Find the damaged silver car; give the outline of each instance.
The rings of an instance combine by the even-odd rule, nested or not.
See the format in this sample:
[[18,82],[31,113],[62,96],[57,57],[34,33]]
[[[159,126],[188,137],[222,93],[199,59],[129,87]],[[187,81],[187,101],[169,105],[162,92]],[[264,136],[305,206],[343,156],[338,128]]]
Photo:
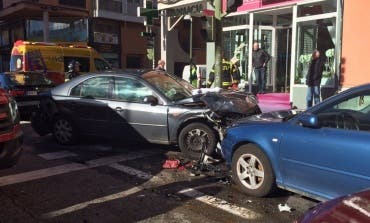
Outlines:
[[251,94],[240,92],[226,92],[199,94],[193,95],[191,86],[187,84],[182,80],[160,71],[112,71],[108,72],[83,75],[50,90],[42,95],[39,108],[34,114],[31,119],[32,126],[37,133],[41,135],[52,133],[57,141],[62,144],[72,144],[78,142],[82,135],[105,137],[110,137],[161,144],[178,145],[185,156],[195,159],[199,158],[201,151],[211,156],[214,152],[218,142],[222,139],[223,131],[229,124],[240,118],[260,113],[256,98]]

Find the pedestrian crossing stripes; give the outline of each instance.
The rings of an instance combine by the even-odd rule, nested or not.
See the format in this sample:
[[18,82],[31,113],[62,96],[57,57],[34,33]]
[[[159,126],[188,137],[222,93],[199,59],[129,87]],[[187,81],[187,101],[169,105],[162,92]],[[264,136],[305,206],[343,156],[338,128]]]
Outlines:
[[127,161],[145,157],[161,153],[164,151],[154,150],[152,151],[140,151],[108,157],[101,158],[93,160],[87,161],[85,164],[73,163],[52,167],[38,170],[21,173],[7,176],[0,177],[0,187],[14,184],[26,182],[53,176],[72,172],[108,165],[114,163]]
[[[139,178],[149,180],[140,186],[133,187],[128,190],[123,191],[110,195],[77,204],[58,210],[43,214],[42,216],[44,219],[48,219],[60,216],[66,214],[78,211],[87,207],[92,204],[95,204],[107,202],[118,199],[123,199],[128,196],[137,193],[146,189],[147,190],[159,187],[173,182],[167,182],[163,177],[153,176],[140,170],[135,169],[130,167],[115,163],[108,166],[130,175],[135,176]],[[262,216],[256,212],[243,207],[240,207],[227,201],[218,198],[213,196],[207,195],[193,188],[184,188],[177,193],[182,194],[188,197],[193,198],[198,201],[219,209],[240,217],[244,219],[253,220]]]
[[78,156],[78,155],[69,151],[60,151],[56,152],[48,153],[38,154],[38,156],[46,160],[53,160],[65,158],[70,157]]

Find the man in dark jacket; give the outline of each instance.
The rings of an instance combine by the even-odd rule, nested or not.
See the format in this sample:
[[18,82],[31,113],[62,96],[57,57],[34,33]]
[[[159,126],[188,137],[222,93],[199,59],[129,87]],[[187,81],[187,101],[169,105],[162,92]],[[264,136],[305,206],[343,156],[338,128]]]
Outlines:
[[308,85],[307,98],[306,97],[307,103],[307,108],[312,107],[312,103],[314,99],[315,105],[320,102],[320,87],[323,69],[324,67],[324,60],[320,55],[320,51],[316,50],[313,51],[311,60],[306,78],[306,84]]
[[271,56],[264,50],[259,48],[259,44],[258,42],[254,42],[253,46],[252,59],[252,66],[253,66],[256,77],[257,84],[258,88],[258,93],[262,93],[263,94],[265,90],[265,89],[266,67],[268,62],[271,58]]

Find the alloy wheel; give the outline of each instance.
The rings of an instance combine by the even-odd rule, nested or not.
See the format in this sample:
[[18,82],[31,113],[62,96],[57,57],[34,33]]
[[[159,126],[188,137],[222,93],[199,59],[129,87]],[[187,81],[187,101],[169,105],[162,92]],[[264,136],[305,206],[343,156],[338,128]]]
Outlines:
[[265,175],[263,166],[260,160],[255,156],[251,154],[243,154],[237,161],[237,175],[240,181],[243,185],[249,189],[258,189],[263,184],[264,178]]
[[72,141],[73,133],[73,129],[72,124],[67,120],[63,119],[59,119],[55,122],[54,127],[54,134],[58,141],[62,143],[63,144],[67,144],[71,142]]
[[203,148],[204,150],[209,144],[209,137],[207,132],[201,129],[193,129],[186,134],[186,139],[185,141],[189,150],[197,152],[201,152]]

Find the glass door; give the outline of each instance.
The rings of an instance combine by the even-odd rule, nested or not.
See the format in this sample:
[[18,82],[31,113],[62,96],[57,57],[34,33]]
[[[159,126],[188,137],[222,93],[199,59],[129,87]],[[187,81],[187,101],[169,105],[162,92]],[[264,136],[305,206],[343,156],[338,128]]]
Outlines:
[[[275,29],[271,26],[255,26],[254,31],[253,42],[258,42],[260,46],[260,48],[266,51],[271,57],[271,59],[267,65],[266,76],[265,78],[267,90],[270,91],[275,91],[276,68],[275,63],[276,54],[275,49],[276,40],[275,39]],[[253,83],[256,84],[256,78],[254,74],[253,75]]]

